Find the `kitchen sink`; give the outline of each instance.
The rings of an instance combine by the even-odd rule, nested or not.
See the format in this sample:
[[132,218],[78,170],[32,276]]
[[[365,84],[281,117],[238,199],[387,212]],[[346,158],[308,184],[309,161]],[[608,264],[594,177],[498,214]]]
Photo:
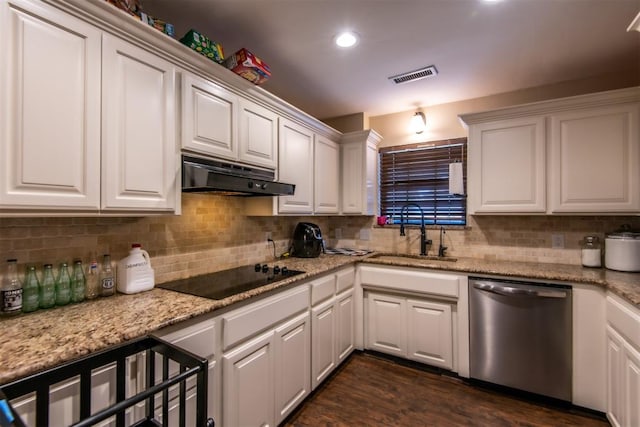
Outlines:
[[412,259],[426,261],[435,261],[456,262],[457,258],[445,256],[446,257],[432,256],[427,255],[427,256],[404,254],[380,253],[370,256],[370,259],[391,259],[389,258]]

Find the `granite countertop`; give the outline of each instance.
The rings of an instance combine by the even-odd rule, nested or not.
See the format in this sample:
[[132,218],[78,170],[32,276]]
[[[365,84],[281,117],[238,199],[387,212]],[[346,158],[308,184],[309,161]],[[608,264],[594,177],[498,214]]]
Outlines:
[[98,299],[77,304],[0,319],[3,341],[0,347],[0,385],[8,382],[51,367],[89,353],[145,335],[167,326],[207,313],[222,309],[231,305],[310,278],[355,262],[364,262],[385,265],[424,268],[474,274],[483,274],[590,284],[605,287],[640,308],[640,274],[615,272],[603,269],[592,269],[568,265],[506,262],[466,258],[460,258],[455,262],[401,256],[372,254],[365,256],[323,255],[319,258],[306,259],[294,258],[276,262],[278,265],[306,272],[277,283],[268,285],[220,300],[211,300],[157,288],[146,292],[132,295],[118,294],[112,297]]
[[456,258],[456,262],[389,254],[375,254],[362,261],[371,263],[395,266],[412,267],[459,272],[471,275],[475,274],[511,277],[523,279],[535,279],[601,286],[623,298],[640,309],[640,273],[626,273],[600,268],[587,268],[575,265],[502,261],[491,261],[473,258]]

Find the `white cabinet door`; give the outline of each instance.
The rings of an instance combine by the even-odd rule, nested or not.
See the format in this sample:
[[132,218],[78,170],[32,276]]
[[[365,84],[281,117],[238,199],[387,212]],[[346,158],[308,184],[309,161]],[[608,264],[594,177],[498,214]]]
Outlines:
[[368,292],[367,297],[366,344],[366,348],[401,357],[406,357],[407,351],[406,310],[406,299],[390,295]]
[[176,145],[174,100],[175,96],[175,69],[172,64],[146,51],[117,38],[104,34],[103,39],[103,66],[102,179],[102,208],[106,210],[128,210],[173,211],[176,207],[176,187],[179,183],[179,167],[178,150]]
[[378,154],[377,147],[382,138],[378,133],[372,130],[367,130],[344,134],[341,141],[341,212],[345,214],[374,215],[378,212]]
[[550,212],[640,212],[640,137],[638,130],[640,106],[636,103],[580,110],[566,113],[558,113],[551,116],[550,165]]
[[340,172],[339,168],[340,156],[340,149],[339,144],[317,135],[315,141],[314,166],[314,212],[324,214],[337,214],[339,211],[339,188]]
[[270,110],[246,99],[240,98],[239,103],[239,159],[245,162],[273,169],[277,168],[278,142],[278,118],[277,114]]
[[350,355],[354,348],[355,340],[355,314],[354,291],[350,289],[336,296],[337,321],[336,332],[337,360],[337,366]]
[[612,328],[608,325],[607,330],[607,416],[612,425],[617,426],[623,426],[624,408],[625,403],[623,387],[623,369],[622,365],[623,361],[624,345],[623,338]]
[[195,152],[235,160],[238,154],[237,132],[236,128],[238,97],[212,82],[206,80],[186,72],[182,76],[182,148]]
[[468,197],[470,213],[497,213],[501,212],[522,213],[542,213],[546,212],[545,147],[545,117],[530,117],[475,124],[470,127],[468,147],[469,151],[468,169],[469,179],[469,193]]
[[311,312],[312,320],[312,353],[311,357],[312,381],[312,388],[316,388],[333,370],[336,366],[335,334],[336,312],[335,300],[331,299],[312,308]]
[[623,365],[624,389],[624,418],[626,426],[640,426],[640,352],[636,351],[629,343],[626,343],[624,351]]
[[313,210],[313,193],[314,189],[313,182],[314,175],[313,164],[314,133],[309,129],[282,118],[279,125],[279,181],[296,185],[294,196],[279,196],[279,213],[303,213],[310,214]]
[[3,35],[0,41],[1,56],[0,73],[0,208],[96,211],[100,208],[100,92],[101,42],[99,30],[41,2],[29,2],[21,0],[2,0],[0,4],[0,25]]
[[447,369],[453,369],[453,345],[451,305],[410,299],[407,302],[408,358],[413,360]]
[[275,392],[276,424],[280,424],[304,399],[311,392],[311,346],[310,319],[309,312],[305,313],[277,328],[275,332]]
[[220,425],[229,426],[275,426],[274,395],[274,372],[273,368],[274,348],[274,332],[270,331],[242,345],[223,356],[223,419]]

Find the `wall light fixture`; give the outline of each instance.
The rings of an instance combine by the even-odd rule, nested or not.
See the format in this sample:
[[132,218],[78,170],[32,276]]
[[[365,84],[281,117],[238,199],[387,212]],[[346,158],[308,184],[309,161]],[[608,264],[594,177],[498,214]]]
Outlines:
[[425,130],[426,126],[426,118],[424,113],[418,111],[412,116],[409,127],[411,131],[417,134],[421,134]]

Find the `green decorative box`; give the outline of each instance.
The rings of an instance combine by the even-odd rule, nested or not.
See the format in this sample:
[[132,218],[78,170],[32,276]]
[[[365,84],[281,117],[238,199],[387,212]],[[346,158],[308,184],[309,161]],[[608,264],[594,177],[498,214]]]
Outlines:
[[194,50],[215,61],[221,64],[224,60],[224,57],[222,45],[211,40],[206,36],[191,28],[180,40],[180,42]]

